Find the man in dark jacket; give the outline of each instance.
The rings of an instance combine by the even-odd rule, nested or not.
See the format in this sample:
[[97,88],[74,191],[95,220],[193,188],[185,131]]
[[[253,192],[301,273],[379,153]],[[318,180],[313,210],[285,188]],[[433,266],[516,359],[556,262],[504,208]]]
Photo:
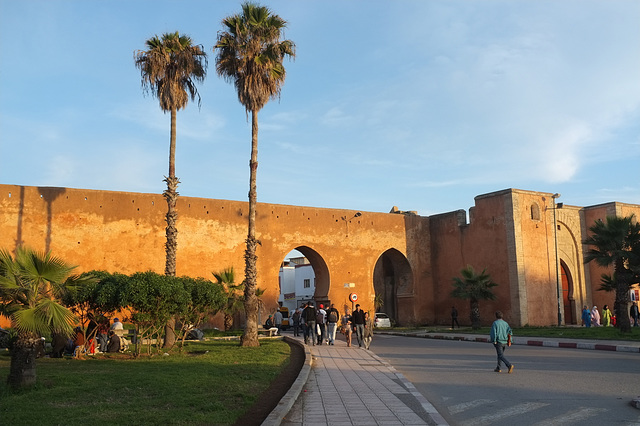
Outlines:
[[316,343],[316,336],[315,338],[316,330],[316,311],[313,302],[309,302],[306,308],[303,310],[302,315],[306,325],[304,334],[304,338],[305,344],[309,344],[309,337],[314,347]]
[[365,318],[365,312],[361,309],[359,304],[356,304],[356,308],[353,312],[352,317],[352,321],[355,327],[356,334],[359,346],[362,347],[364,334]]
[[327,313],[327,317],[328,337],[330,345],[334,345],[335,337],[337,326],[340,316],[338,311],[332,303]]

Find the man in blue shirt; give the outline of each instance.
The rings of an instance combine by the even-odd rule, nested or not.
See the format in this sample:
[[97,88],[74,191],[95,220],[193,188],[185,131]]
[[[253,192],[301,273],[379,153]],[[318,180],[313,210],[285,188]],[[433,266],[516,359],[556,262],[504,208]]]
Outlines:
[[506,321],[503,320],[503,314],[500,310],[495,313],[496,319],[493,323],[490,334],[490,342],[494,345],[497,355],[497,366],[494,372],[501,372],[501,362],[503,362],[508,369],[508,373],[512,373],[514,366],[504,356],[504,352],[506,345],[510,345],[511,341],[512,330]]

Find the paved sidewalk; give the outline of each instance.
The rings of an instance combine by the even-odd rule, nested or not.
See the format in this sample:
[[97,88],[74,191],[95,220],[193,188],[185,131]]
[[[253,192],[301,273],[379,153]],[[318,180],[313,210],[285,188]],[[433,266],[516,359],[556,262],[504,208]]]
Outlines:
[[[414,386],[389,364],[370,351],[358,347],[357,342],[348,348],[342,335],[338,337],[334,345],[326,345],[306,346],[312,358],[310,373],[299,396],[282,421],[281,425],[303,425],[307,426],[324,425],[338,426],[355,425],[448,425],[430,403],[416,390]],[[272,419],[271,424],[268,419],[263,425],[279,424]]]

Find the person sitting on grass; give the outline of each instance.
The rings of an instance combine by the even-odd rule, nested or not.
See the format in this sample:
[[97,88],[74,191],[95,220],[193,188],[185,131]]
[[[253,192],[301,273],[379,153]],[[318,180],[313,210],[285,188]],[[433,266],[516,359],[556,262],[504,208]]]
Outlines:
[[121,343],[120,338],[114,331],[115,330],[110,330],[109,333],[109,341],[107,345],[107,352],[110,353],[116,353],[120,351],[121,347]]

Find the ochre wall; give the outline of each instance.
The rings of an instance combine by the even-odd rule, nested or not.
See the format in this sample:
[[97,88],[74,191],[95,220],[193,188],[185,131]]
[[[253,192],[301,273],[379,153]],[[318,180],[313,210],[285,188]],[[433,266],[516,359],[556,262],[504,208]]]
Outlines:
[[[259,203],[257,209],[257,236],[263,244],[258,249],[258,287],[266,290],[263,299],[268,310],[276,308],[279,293],[278,272],[282,261],[291,250],[302,246],[313,251],[326,263],[329,282],[327,298],[339,306],[347,304],[350,292],[356,292],[363,309],[373,310],[373,273],[376,262],[385,251],[395,249],[404,256],[411,266],[413,277],[411,303],[402,303],[404,319],[426,323],[433,314],[428,308],[431,276],[427,269],[429,245],[427,218],[397,214],[362,212],[361,216],[354,217],[355,211],[265,204]],[[54,255],[78,266],[78,272],[96,269],[128,274],[143,270],[164,271],[165,255],[164,251],[166,203],[162,195],[61,188],[0,185],[0,247],[12,252],[19,243],[38,250],[51,250]],[[178,201],[178,232],[177,275],[201,276],[212,279],[211,273],[233,265],[240,282],[244,271],[244,253],[247,228],[247,202],[180,197]],[[343,283],[355,283],[355,288],[345,288]]]

